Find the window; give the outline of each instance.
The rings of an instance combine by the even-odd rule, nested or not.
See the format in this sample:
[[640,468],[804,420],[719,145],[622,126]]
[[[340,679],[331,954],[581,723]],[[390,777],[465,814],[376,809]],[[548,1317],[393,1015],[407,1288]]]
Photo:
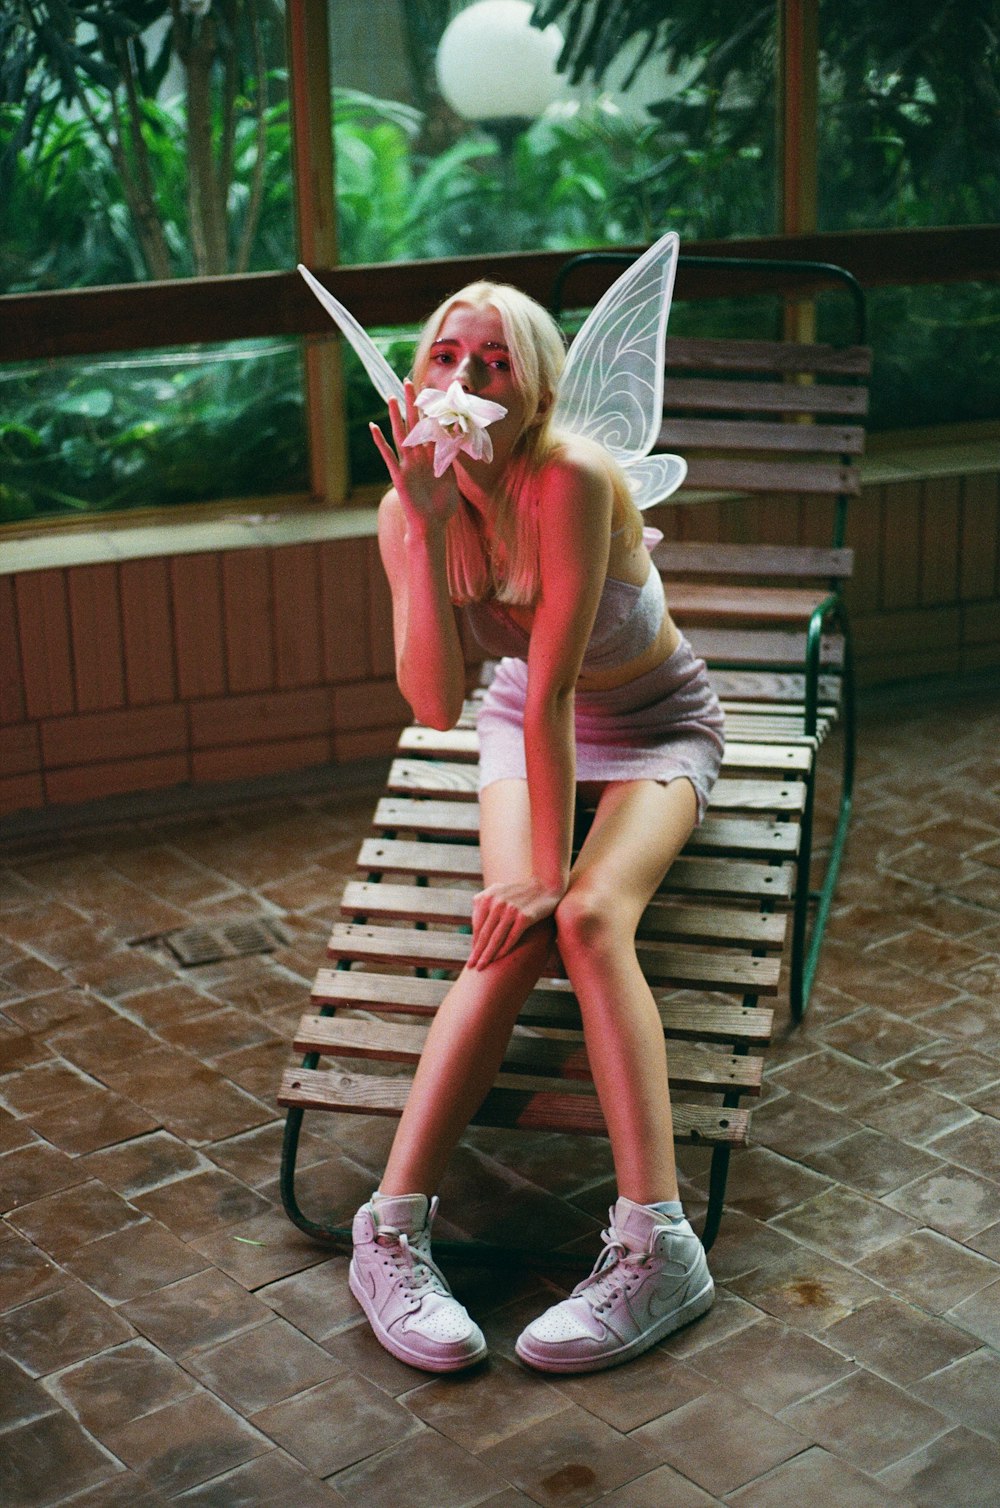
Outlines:
[[[775,65],[790,16],[807,19],[815,39],[817,102],[784,135],[790,152],[817,135],[812,224],[823,234],[1000,221],[1000,64],[988,30],[996,0],[938,0],[874,11],[865,0],[670,0],[536,0],[531,45],[556,25],[560,75],[551,104],[510,106],[497,48],[459,73],[475,81],[470,105],[440,83],[435,62],[445,34],[477,0],[30,0],[0,7],[0,292],[14,293],[288,271],[301,253],[319,265],[484,256],[646,242],[669,226],[690,240],[780,235]],[[280,310],[265,334],[219,346],[163,347],[172,330],[143,328],[141,287],[135,286],[134,354],[101,356],[100,324],[94,324],[93,359],[15,360],[0,370],[0,522],[236,496],[343,500],[342,440],[324,440],[337,391],[335,343],[284,334]],[[1000,408],[997,285],[950,283],[942,260],[937,285],[875,288],[871,299],[878,358],[874,421],[880,428],[996,417]],[[381,479],[365,428],[375,400],[345,357],[345,419],[352,486]],[[266,280],[231,286],[247,308],[246,334],[268,294]],[[708,328],[722,306],[678,307],[674,329]],[[399,370],[409,364],[409,332],[387,327],[379,335]],[[315,38],[330,35],[330,88]],[[317,164],[332,144],[333,174]],[[327,230],[335,202],[338,249]],[[307,34],[298,54],[285,35]]]
[[[0,292],[19,292],[287,268],[294,258],[288,83],[282,10],[256,0],[184,0],[175,8],[155,0],[141,10],[114,0],[99,3],[14,5],[0,23],[0,130],[0,196],[7,207],[0,253]],[[195,347],[52,364],[18,364],[0,371],[0,521],[7,522],[244,495],[305,491],[307,466],[299,342],[257,340],[220,348]]]

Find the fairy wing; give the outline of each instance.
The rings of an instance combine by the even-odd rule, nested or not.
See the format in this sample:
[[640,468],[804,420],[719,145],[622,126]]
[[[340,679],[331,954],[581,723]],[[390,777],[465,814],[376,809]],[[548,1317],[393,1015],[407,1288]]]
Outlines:
[[688,469],[687,460],[677,455],[663,452],[643,458],[622,467],[637,507],[642,511],[665,500],[677,490],[684,480]]
[[658,436],[662,422],[666,331],[679,250],[679,237],[670,231],[637,259],[603,296],[586,320],[570,347],[552,420],[559,428],[589,437],[603,445],[624,470],[640,507],[647,507],[669,495],[684,479],[687,464],[678,456],[648,454]]
[[298,270],[312,291],[349,341],[378,393],[387,402],[394,397],[400,405],[404,405],[404,391],[402,383],[361,325],[340,302],[302,264],[298,264]]

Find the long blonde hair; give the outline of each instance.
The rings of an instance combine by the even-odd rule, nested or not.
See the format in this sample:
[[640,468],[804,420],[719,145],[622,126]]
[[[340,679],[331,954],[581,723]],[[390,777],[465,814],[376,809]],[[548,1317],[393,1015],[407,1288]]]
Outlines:
[[[514,375],[525,407],[525,427],[515,446],[491,522],[493,546],[489,561],[484,555],[482,539],[466,505],[460,506],[446,528],[449,593],[458,605],[490,596],[511,604],[532,605],[540,588],[538,522],[540,475],[546,462],[557,454],[566,440],[550,422],[566,351],[561,333],[548,312],[532,298],[512,286],[478,280],[448,298],[428,319],[414,355],[413,374],[416,387],[422,386],[433,344],[448,314],[457,306],[495,309],[500,317]],[[641,518],[620,468],[601,450],[612,480],[614,501],[613,526],[623,528],[630,546],[641,540]]]

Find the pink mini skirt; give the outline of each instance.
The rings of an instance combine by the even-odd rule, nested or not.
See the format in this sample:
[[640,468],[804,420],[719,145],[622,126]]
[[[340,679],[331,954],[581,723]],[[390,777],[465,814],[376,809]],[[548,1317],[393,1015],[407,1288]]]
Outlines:
[[[575,693],[576,771],[577,782],[613,782],[644,779],[665,783],[686,776],[695,789],[700,823],[720,768],[724,744],[724,715],[707,675],[706,666],[683,637],[675,652],[659,666],[624,685],[602,692]],[[480,789],[500,779],[526,778],[523,731],[528,669],[524,660],[505,658],[500,661],[479,711]]]

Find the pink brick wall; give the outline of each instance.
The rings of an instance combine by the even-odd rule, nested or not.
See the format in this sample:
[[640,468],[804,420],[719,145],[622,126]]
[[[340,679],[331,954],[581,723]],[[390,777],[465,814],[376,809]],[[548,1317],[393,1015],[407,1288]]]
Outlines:
[[394,682],[388,593],[374,540],[346,540],[26,572],[0,578],[0,813],[184,783],[226,780],[391,753],[408,712]]

